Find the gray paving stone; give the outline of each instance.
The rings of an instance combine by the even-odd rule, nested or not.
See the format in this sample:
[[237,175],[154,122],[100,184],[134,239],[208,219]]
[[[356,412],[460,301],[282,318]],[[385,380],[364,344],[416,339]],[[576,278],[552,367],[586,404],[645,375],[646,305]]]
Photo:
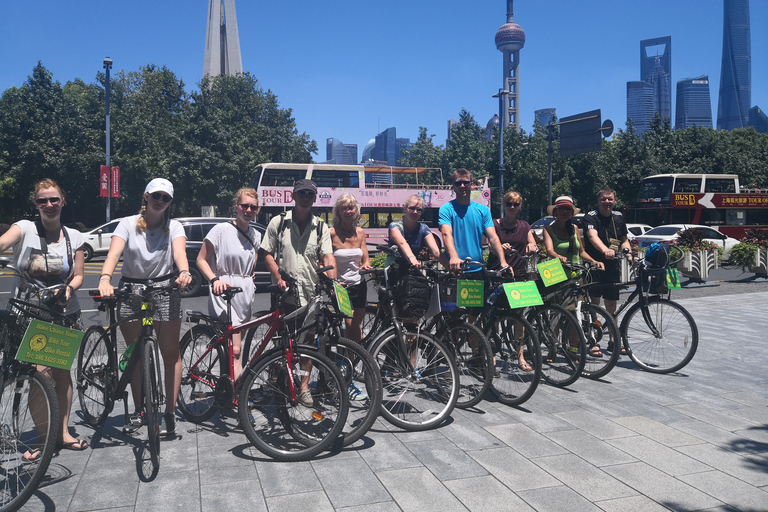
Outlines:
[[669,512],[667,508],[662,506],[645,496],[639,495],[630,497],[596,502],[599,507],[606,512]]
[[610,444],[636,458],[672,476],[707,471],[713,468],[680,452],[688,447],[682,447],[677,450],[667,447],[648,438],[641,436],[609,440]]
[[581,410],[577,411],[556,415],[576,427],[586,431],[600,439],[611,439],[631,436],[635,433],[612,421],[587,411]]
[[[163,512],[169,510],[175,510],[188,511],[201,509],[201,492],[198,472],[194,470],[185,472],[161,471],[153,482],[140,483],[136,499],[136,511],[142,511]],[[184,489],[189,489],[191,492],[179,492]]]
[[380,480],[401,509],[406,512],[441,512],[464,511],[468,509],[438,480],[426,468],[411,468],[388,471],[384,471],[378,474]]
[[643,462],[617,465],[611,468],[611,474],[616,478],[644,495],[660,504],[673,510],[701,510],[721,505],[720,501],[688,484],[657,469]]
[[635,432],[666,446],[672,447],[703,443],[701,439],[682,432],[682,431],[664,424],[642,416],[629,417],[612,419],[613,421]]
[[301,511],[324,512],[331,512],[334,510],[330,502],[324,492],[320,491],[309,492],[285,495],[271,497],[266,500],[269,512],[292,512]]
[[726,393],[721,395],[723,397],[751,408],[761,407],[764,408],[768,408],[768,397],[748,392],[739,391],[739,392]]
[[524,425],[518,424],[512,424],[496,426],[487,428],[489,432],[498,438],[507,445],[511,447],[523,455],[530,458],[534,457],[563,454],[566,451],[558,444],[552,442],[543,435],[536,432]]
[[720,446],[739,452],[755,453],[768,452],[768,443],[763,443],[752,440],[741,434],[746,431],[738,431],[734,433],[724,430],[708,423],[695,420],[689,423],[675,425],[676,428],[700,438],[705,441]]
[[743,456],[710,444],[679,447],[679,451],[716,469],[755,486],[763,486],[768,485],[768,457]]
[[487,474],[486,470],[481,466],[464,451],[455,445],[439,440],[426,441],[406,444],[407,448],[416,456],[419,461],[441,481],[479,476],[483,476]]
[[472,422],[466,421],[455,421],[446,426],[441,426],[440,431],[443,436],[462,450],[469,451],[498,447],[503,445],[498,439],[487,431],[487,430]]
[[392,498],[361,457],[346,459],[338,459],[334,458],[322,461],[316,461],[311,463],[321,484],[333,506],[337,508],[363,505],[386,501]]
[[674,409],[677,407],[684,407],[690,405],[688,402],[669,405],[661,405],[645,399],[639,399],[632,402],[623,401],[618,403],[633,412],[632,415],[641,415],[661,423],[669,425],[674,425],[680,423],[691,422],[691,417]]
[[237,480],[226,482],[221,482],[210,485],[204,485],[200,486],[201,502],[201,512],[216,512],[234,510],[247,510],[251,512],[266,512],[267,508],[265,499],[262,493],[258,480]]
[[421,465],[417,458],[392,434],[382,434],[377,436],[375,444],[371,447],[359,453],[374,472],[396,469],[400,469],[412,467],[417,467]]
[[759,443],[768,444],[768,426],[764,426],[760,427],[751,427],[747,429],[734,431],[735,434]]
[[443,482],[453,494],[459,498],[467,509],[474,512],[492,511],[497,512],[526,512],[534,510],[513,492],[492,476],[479,477],[459,479]]
[[337,512],[401,512],[400,507],[393,501],[384,502],[364,505],[352,507],[348,507],[337,509]]
[[94,468],[84,474],[78,485],[70,506],[70,510],[87,511],[135,504],[139,485],[139,480],[132,454],[130,460],[118,459],[111,465],[105,465]]
[[243,465],[212,466],[205,463],[200,465],[199,472],[201,485],[213,485],[217,483],[222,483],[244,481],[259,481],[258,473],[253,462]]
[[511,448],[503,448],[473,452],[468,453],[492,475],[513,491],[517,493],[522,490],[556,486],[561,483],[528,459]]
[[601,509],[590,502],[573,490],[565,486],[560,485],[555,487],[522,491],[518,493],[520,497],[536,510],[552,512],[589,512],[598,511]]
[[561,419],[554,414],[544,411],[537,411],[537,414],[524,413],[511,408],[509,414],[511,418],[537,432],[541,433],[557,431],[568,430],[574,428],[571,424]]
[[628,487],[610,475],[610,467],[604,471],[596,467],[577,456],[572,454],[558,456],[535,458],[533,462],[573,490],[592,502],[638,495],[636,491]]
[[545,433],[546,436],[562,446],[570,452],[579,456],[594,466],[600,467],[623,463],[636,462],[636,459],[623,451],[616,448],[605,441],[597,438],[582,430],[576,429],[566,431]]
[[[69,494],[64,494],[52,495],[47,492],[38,491],[33,494],[20,510],[24,512],[46,512],[54,510],[68,510],[73,497],[74,487]],[[133,511],[133,506],[128,510]]]
[[723,502],[739,510],[750,511],[768,510],[768,493],[720,471],[713,471],[680,477],[681,480],[713,496]]
[[756,426],[756,423],[737,417],[725,412],[719,411],[697,404],[683,404],[669,407],[672,409],[685,415],[698,420],[710,423],[723,429],[731,431],[745,429]]
[[255,465],[264,495],[268,498],[275,496],[321,491],[322,487],[310,463],[306,462],[295,462],[291,463],[274,461],[268,462],[257,461]]

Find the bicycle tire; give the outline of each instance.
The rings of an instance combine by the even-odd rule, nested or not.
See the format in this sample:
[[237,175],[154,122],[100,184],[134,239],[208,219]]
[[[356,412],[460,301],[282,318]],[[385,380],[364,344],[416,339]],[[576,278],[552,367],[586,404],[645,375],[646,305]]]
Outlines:
[[[422,332],[418,333],[403,331],[404,342],[395,334],[379,339],[373,347],[372,355],[381,368],[383,396],[381,414],[387,421],[400,428],[411,431],[421,431],[436,427],[443,423],[451,414],[458,398],[460,381],[458,369],[452,354],[443,343]],[[410,351],[413,364],[401,354],[400,343],[404,344]]]
[[160,374],[158,370],[156,356],[156,340],[152,337],[146,337],[138,342],[143,343],[141,356],[142,370],[142,394],[144,410],[144,420],[147,428],[148,440],[148,447],[152,464],[155,470],[159,469],[160,440],[159,435],[159,419],[160,397],[159,383]]
[[464,409],[473,407],[483,400],[488,390],[492,385],[494,360],[492,348],[486,335],[477,327],[465,321],[459,320],[439,323],[436,327],[435,337],[453,351],[459,372],[460,389],[456,404],[456,407]]
[[364,346],[368,346],[381,329],[383,323],[380,319],[378,312],[379,305],[375,303],[368,303],[365,308],[365,313],[361,324],[362,334],[361,344]]
[[[343,446],[348,446],[356,442],[367,433],[379,415],[382,399],[382,383],[380,369],[372,356],[359,344],[347,338],[340,337],[328,343],[326,354],[339,368],[344,379],[349,396],[348,404],[349,410],[342,433],[343,437]],[[349,389],[350,384],[364,388],[366,397],[362,399],[354,399]]]
[[643,303],[637,302],[628,310],[621,323],[621,331],[627,352],[631,359],[642,369],[649,372],[662,374],[675,372],[686,366],[695,355],[698,345],[698,328],[691,314],[682,306],[675,302],[656,296],[648,297],[648,312],[655,327],[660,333],[660,337],[653,334],[642,313]]
[[[534,327],[539,338],[542,363],[542,378],[549,384],[560,387],[568,386],[574,383],[579,377],[584,367],[586,352],[585,348],[586,344],[585,337],[576,318],[563,307],[556,304],[545,304],[533,308],[527,318]],[[577,352],[570,351],[574,341]]]
[[[497,312],[497,316],[493,326],[486,333],[495,355],[495,369],[499,374],[492,379],[491,391],[500,403],[511,406],[520,405],[532,397],[541,379],[542,369],[541,360],[540,343],[534,327],[520,315],[510,312]],[[532,367],[531,371],[524,370],[519,363],[519,349],[520,345],[524,346],[524,356],[527,363]]]
[[[591,379],[598,379],[608,374],[615,366],[621,354],[622,339],[621,332],[613,316],[605,309],[597,305],[584,302],[581,306],[581,316],[580,321],[586,340],[586,358],[582,375]],[[594,356],[598,351],[602,353],[600,357]]]
[[206,354],[211,341],[216,339],[219,335],[216,329],[209,325],[201,324],[192,326],[183,336],[181,342],[181,350],[182,372],[180,388],[177,400],[177,404],[184,417],[191,422],[199,424],[208,420],[216,413],[217,409],[231,405],[233,396],[231,381],[227,384],[223,383],[222,379],[230,380],[227,355],[221,344],[217,344],[211,351]]
[[298,399],[299,377],[301,359],[309,360],[313,364],[309,376],[309,384],[314,402],[312,408],[291,400],[285,351],[278,348],[266,353],[245,370],[247,374],[240,389],[238,412],[240,424],[249,441],[261,452],[275,460],[288,462],[305,461],[330,448],[337,439],[345,424],[348,408],[344,379],[335,363],[319,352],[303,346],[294,348],[295,361],[294,382]]
[[76,379],[76,384],[81,411],[85,422],[96,428],[103,423],[111,412],[114,405],[114,387],[117,371],[110,362],[111,342],[104,328],[100,326],[92,326],[86,330],[78,352]]
[[[10,379],[4,383],[0,400],[0,427],[3,433],[3,448],[0,452],[0,465],[3,477],[0,481],[0,511],[7,512],[15,511],[22,507],[37,489],[48,468],[55,449],[56,441],[61,430],[59,409],[53,381],[39,372],[29,370],[29,373],[22,374]],[[24,454],[35,453],[34,450],[39,450],[39,455],[32,461],[25,459]],[[40,433],[33,418],[37,419],[44,433]]]

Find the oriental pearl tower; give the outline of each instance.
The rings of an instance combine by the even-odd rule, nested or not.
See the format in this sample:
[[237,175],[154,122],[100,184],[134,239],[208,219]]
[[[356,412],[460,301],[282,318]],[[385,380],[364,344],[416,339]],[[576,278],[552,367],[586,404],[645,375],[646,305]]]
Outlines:
[[503,85],[501,93],[503,100],[502,113],[501,126],[502,130],[506,129],[510,124],[514,124],[519,131],[520,125],[518,113],[520,108],[519,99],[519,52],[525,44],[525,32],[519,25],[513,22],[513,0],[507,0],[507,22],[498,29],[495,36],[496,48],[503,53]]

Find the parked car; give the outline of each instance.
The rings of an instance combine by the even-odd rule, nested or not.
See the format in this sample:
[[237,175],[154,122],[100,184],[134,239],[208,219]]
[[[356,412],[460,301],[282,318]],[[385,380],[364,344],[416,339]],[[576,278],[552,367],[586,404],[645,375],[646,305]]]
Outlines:
[[627,237],[630,241],[634,239],[638,236],[644,235],[649,231],[653,229],[652,226],[646,224],[628,223],[626,224],[628,230]]
[[85,239],[84,250],[84,257],[86,262],[90,261],[94,255],[106,255],[108,252],[112,236],[118,224],[121,219],[117,219],[109,222],[83,234]]
[[[230,222],[234,219],[217,217],[188,217],[174,219],[180,222],[184,229],[187,238],[186,253],[192,278],[191,284],[181,293],[183,297],[196,296],[206,281],[202,276],[197,266],[196,260],[206,235],[217,224],[223,222]],[[255,281],[257,288],[271,284],[270,274],[262,258],[258,258],[256,266]],[[251,225],[263,236],[266,230],[266,226],[252,221]]]
[[740,242],[736,239],[732,238],[709,226],[685,224],[671,224],[654,228],[642,235],[634,237],[641,249],[657,242],[670,242],[678,238],[680,231],[689,228],[693,228],[701,230],[706,234],[704,240],[706,240],[724,248],[723,259],[728,259],[732,248]]

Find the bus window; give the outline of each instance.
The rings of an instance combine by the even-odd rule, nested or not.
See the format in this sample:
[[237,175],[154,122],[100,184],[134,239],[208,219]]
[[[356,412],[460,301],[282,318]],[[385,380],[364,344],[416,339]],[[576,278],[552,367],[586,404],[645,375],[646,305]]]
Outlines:
[[737,192],[734,178],[717,178],[707,177],[705,184],[705,192],[720,193],[735,193]]
[[306,170],[300,170],[278,169],[267,168],[264,172],[261,182],[261,186],[286,186],[293,187],[295,181],[306,178]]
[[657,178],[651,177],[644,180],[638,194],[638,203],[644,203],[651,202],[665,204],[670,204],[673,177],[661,177]]
[[359,221],[359,225],[360,227],[365,229],[366,228],[372,227],[370,224],[370,215],[367,213],[361,213]]
[[744,225],[746,222],[746,214],[745,210],[741,209],[725,209],[726,217],[725,225]]
[[764,209],[746,209],[746,225],[768,225],[768,210]]
[[701,178],[685,178],[679,177],[675,179],[674,193],[699,193],[701,189]]
[[313,181],[315,181],[318,187],[345,188],[357,188],[359,185],[359,176],[357,171],[320,170],[314,170],[312,176]]
[[686,224],[693,223],[694,221],[690,214],[696,211],[695,210],[688,208],[683,209],[670,209],[670,224]]
[[714,209],[702,209],[700,219],[700,224],[705,225],[724,225],[724,214],[726,210]]

